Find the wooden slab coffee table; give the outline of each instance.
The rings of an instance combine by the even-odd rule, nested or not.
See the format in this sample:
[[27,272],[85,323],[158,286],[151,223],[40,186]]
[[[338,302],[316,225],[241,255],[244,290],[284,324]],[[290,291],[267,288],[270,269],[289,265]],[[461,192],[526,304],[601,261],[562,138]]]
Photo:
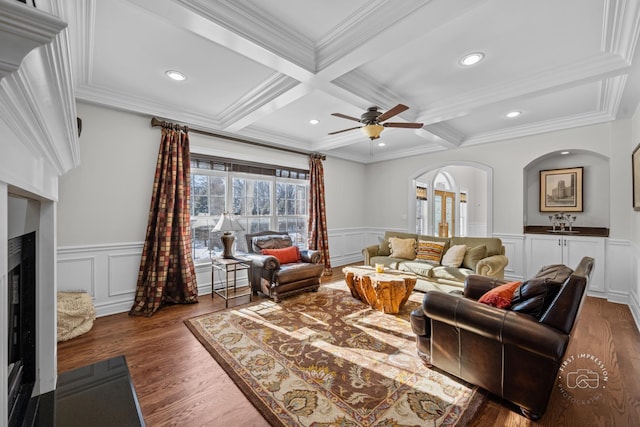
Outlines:
[[398,313],[411,294],[418,278],[413,274],[387,268],[383,273],[377,273],[373,267],[365,266],[358,266],[356,267],[347,267],[343,268],[346,283],[350,290],[353,297],[359,299],[368,304],[373,308],[388,314]]

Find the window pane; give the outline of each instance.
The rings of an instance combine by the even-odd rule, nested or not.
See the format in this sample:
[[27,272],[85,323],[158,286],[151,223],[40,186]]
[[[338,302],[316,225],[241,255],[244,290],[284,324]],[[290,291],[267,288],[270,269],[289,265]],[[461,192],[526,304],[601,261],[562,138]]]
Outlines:
[[213,197],[213,195],[210,199],[210,215],[214,215],[218,216],[223,214],[225,211],[225,201],[224,197]]
[[192,204],[192,215],[196,216],[201,215],[208,215],[208,196],[194,196]]
[[221,233],[211,231],[221,214],[226,211],[231,212],[245,229],[235,232],[235,251],[240,253],[247,252],[246,234],[269,230],[278,230],[289,233],[297,246],[306,248],[307,225],[308,181],[290,179],[299,174],[286,172],[277,177],[253,173],[234,171],[230,168],[217,168],[218,163],[210,161],[203,161],[191,166],[199,166],[204,170],[193,167],[191,179],[192,188],[191,197],[194,261],[209,262],[210,254],[220,254],[223,249],[220,237]]
[[226,193],[226,179],[222,177],[218,176],[209,176],[209,180],[210,194],[213,196],[220,196],[224,197]]
[[307,201],[305,198],[304,200],[298,199],[296,202],[296,214],[299,215],[306,215],[307,213]]
[[207,195],[208,177],[204,175],[192,175],[191,189],[192,195]]

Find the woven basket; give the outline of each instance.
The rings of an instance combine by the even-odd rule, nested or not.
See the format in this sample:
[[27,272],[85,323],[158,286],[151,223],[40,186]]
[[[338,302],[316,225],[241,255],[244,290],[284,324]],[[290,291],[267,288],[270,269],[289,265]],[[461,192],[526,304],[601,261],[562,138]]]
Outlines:
[[86,292],[71,292],[66,291],[57,293],[57,342],[65,341],[83,334],[87,332],[92,328],[96,315],[92,296]]

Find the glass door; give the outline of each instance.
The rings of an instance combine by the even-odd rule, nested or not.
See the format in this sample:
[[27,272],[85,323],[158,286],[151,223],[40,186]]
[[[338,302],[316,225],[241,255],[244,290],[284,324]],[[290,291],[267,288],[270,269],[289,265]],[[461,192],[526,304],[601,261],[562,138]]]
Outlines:
[[455,193],[441,190],[434,190],[434,216],[435,230],[439,237],[452,237],[455,233]]

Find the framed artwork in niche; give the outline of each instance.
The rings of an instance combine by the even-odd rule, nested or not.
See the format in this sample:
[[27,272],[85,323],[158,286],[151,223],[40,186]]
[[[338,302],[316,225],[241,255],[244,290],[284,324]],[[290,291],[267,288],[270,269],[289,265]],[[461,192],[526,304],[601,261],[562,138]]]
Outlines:
[[540,212],[583,212],[583,167],[575,167],[540,171]]
[[640,212],[640,143],[632,153],[632,175],[633,209]]

